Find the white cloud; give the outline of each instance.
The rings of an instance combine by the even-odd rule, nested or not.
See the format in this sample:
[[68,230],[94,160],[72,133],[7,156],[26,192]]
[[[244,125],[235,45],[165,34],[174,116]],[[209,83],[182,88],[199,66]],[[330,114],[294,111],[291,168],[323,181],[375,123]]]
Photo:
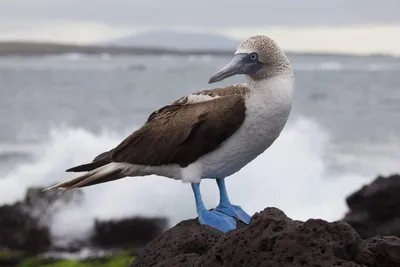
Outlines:
[[290,51],[309,52],[323,52],[346,53],[359,54],[382,53],[400,55],[400,25],[382,25],[378,26],[370,25],[359,25],[359,26],[325,27],[275,27],[267,29],[235,29],[224,31],[225,34],[233,37],[242,39],[255,34],[264,34],[272,37],[285,49]]
[[43,22],[41,23],[35,23],[29,26],[21,27],[16,29],[0,31],[0,40],[15,40],[38,41],[42,41],[63,42],[84,44],[104,41],[125,36],[131,34],[134,30],[127,28],[120,27],[118,28],[102,23],[76,21],[58,20],[50,23]]

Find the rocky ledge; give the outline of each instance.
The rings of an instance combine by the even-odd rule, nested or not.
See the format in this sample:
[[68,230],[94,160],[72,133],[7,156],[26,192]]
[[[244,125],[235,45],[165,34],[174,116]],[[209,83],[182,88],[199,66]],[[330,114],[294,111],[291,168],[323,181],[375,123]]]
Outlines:
[[392,236],[378,236],[363,240],[356,231],[347,223],[343,221],[329,222],[319,219],[310,219],[304,222],[290,219],[280,210],[276,208],[267,208],[263,211],[255,214],[247,227],[242,225],[237,229],[224,234],[209,227],[199,225],[197,220],[188,220],[180,223],[148,244],[136,258],[130,267],[162,267],[227,266],[231,267],[238,266],[287,266],[294,267],[298,266],[329,267],[335,266],[350,267],[379,267],[400,266],[400,238]]

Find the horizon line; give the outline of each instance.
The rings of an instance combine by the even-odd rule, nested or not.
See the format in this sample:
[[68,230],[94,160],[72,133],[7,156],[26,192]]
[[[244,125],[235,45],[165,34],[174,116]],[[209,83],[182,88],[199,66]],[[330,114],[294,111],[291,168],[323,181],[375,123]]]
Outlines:
[[[89,54],[104,54],[117,55],[130,54],[134,55],[141,54],[153,55],[160,54],[187,55],[202,55],[223,56],[227,56],[235,52],[235,48],[230,49],[218,48],[203,48],[185,49],[163,46],[148,46],[117,44],[101,44],[96,43],[90,44],[83,44],[76,42],[50,41],[17,39],[3,40],[0,39],[0,56],[22,55],[37,55],[64,54],[73,53],[86,55]],[[358,53],[334,51],[327,51],[297,50],[283,49],[286,53],[298,55],[333,56],[350,56],[361,57],[365,56],[374,57],[378,56],[385,57],[399,58],[399,55],[388,53],[382,53],[378,52],[372,53]],[[14,47],[8,47],[4,48],[5,45],[11,45]],[[14,45],[20,46],[16,48]],[[60,49],[57,51],[53,50],[55,49]]]

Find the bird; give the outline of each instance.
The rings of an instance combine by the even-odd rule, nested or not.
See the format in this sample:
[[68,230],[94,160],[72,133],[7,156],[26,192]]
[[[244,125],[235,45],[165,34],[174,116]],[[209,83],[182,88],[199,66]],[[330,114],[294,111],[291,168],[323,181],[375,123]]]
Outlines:
[[[291,110],[294,90],[294,73],[290,62],[286,54],[271,37],[263,35],[254,35],[242,41],[236,49],[230,62],[211,77],[207,83],[215,83],[236,75],[244,75],[245,83],[199,90],[169,103],[151,113],[144,124],[115,147],[98,155],[90,162],[66,170],[66,172],[84,172],[80,176],[57,184],[46,189],[72,190],[129,177],[155,175],[178,180],[191,185],[199,223],[213,228],[223,233],[236,229],[239,221],[249,225],[251,216],[238,205],[232,204],[228,195],[225,181],[269,148],[280,135],[287,122]],[[213,209],[207,209],[203,202],[200,187],[202,179],[215,179],[219,190],[219,204]],[[252,182],[249,176],[247,181]]]

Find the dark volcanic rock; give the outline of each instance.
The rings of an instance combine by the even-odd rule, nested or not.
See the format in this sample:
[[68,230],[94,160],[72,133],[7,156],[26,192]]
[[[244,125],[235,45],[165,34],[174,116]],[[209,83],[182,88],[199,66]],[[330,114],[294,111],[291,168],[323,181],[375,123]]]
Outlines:
[[254,215],[249,226],[242,227],[229,233],[223,234],[206,226],[200,226],[195,219],[180,223],[152,242],[144,249],[130,267],[153,266],[163,267],[182,266],[204,267],[209,266],[289,266],[293,267],[300,266],[329,267],[333,266],[354,267],[379,267],[400,266],[400,238],[394,237],[379,237],[363,240],[351,226],[345,222],[341,221],[329,223],[319,219],[310,219],[305,222],[295,221],[289,218],[281,211],[275,208],[268,208],[263,211]]
[[164,218],[147,218],[134,217],[117,220],[103,221],[97,220],[96,219],[93,232],[91,239],[91,244],[96,247],[107,248],[133,248],[144,247],[149,242],[160,235],[165,231],[167,224],[167,220]]
[[51,213],[56,210],[57,205],[53,205],[57,202],[65,203],[71,201],[76,193],[69,193],[61,196],[53,191],[43,192],[41,188],[30,188],[27,192],[24,200],[11,205],[0,206],[0,250],[7,250],[22,251],[28,254],[35,254],[47,251],[51,246],[51,239],[50,232],[47,226],[47,220],[49,220]]
[[357,232],[364,238],[371,237],[377,235],[393,235],[400,236],[400,175],[393,175],[386,178],[381,176],[380,176],[370,184],[362,187],[361,189],[349,196],[346,200],[350,209],[349,213],[345,216],[344,220],[354,227]]
[[80,240],[59,246],[55,245],[52,241],[49,226],[52,222],[53,215],[64,208],[68,205],[72,204],[76,205],[82,202],[83,198],[83,194],[82,190],[63,191],[52,190],[43,192],[41,188],[29,188],[24,199],[12,205],[8,205],[0,206],[0,251],[16,251],[23,252],[27,255],[31,255],[51,251],[61,251],[76,252],[81,250],[86,247],[94,247],[102,249],[122,249],[129,248],[138,250],[142,248],[151,240],[163,233],[166,228],[167,222],[166,218],[124,218],[119,220],[103,221],[94,221],[94,227],[90,240]]
[[50,248],[51,242],[49,230],[45,227],[39,224],[38,220],[26,212],[20,209],[18,205],[6,205],[0,207],[0,250],[12,250],[23,251],[32,254],[34,254],[46,251]]
[[157,238],[147,245],[136,259],[133,266],[141,267],[150,266],[171,266],[193,266],[188,264],[196,261],[199,256],[205,254],[219,239],[223,234],[218,231],[208,227],[199,225],[196,220],[187,220],[178,224],[173,228],[169,230],[163,235]]

